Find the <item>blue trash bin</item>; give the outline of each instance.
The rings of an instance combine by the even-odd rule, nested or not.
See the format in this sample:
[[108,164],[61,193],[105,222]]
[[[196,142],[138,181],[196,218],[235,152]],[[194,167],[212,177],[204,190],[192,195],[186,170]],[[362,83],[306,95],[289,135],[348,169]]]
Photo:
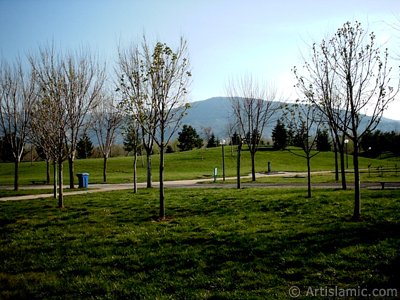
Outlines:
[[89,178],[89,173],[79,173],[78,175],[77,173],[79,188],[88,188]]

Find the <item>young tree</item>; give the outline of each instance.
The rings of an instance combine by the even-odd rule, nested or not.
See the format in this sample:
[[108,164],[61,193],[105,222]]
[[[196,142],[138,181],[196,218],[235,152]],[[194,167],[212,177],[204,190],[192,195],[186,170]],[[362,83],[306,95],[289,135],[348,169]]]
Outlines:
[[238,128],[241,137],[246,137],[245,141],[246,141],[251,156],[252,172],[252,180],[256,181],[255,168],[255,157],[263,132],[265,128],[271,120],[274,113],[278,107],[275,102],[276,90],[268,85],[262,85],[257,82],[250,76],[245,76],[237,80],[230,82],[227,89],[231,101],[231,105]]
[[182,151],[186,151],[191,150],[194,148],[201,148],[203,143],[203,141],[199,136],[196,131],[192,126],[188,125],[183,125],[182,131],[178,133],[178,143],[179,141],[178,148]]
[[[156,133],[157,123],[156,115],[157,111],[155,110],[149,97],[151,97],[151,84],[148,79],[149,63],[150,58],[149,47],[144,37],[141,47],[132,45],[126,50],[119,47],[118,52],[118,69],[116,70],[119,81],[117,85],[117,90],[123,98],[122,107],[129,112],[130,117],[140,119],[139,123],[140,127],[140,134],[142,138],[142,146],[146,152],[147,172],[147,188],[152,188],[152,157],[154,145],[154,141],[153,137]],[[135,102],[137,102],[138,106],[136,108]]]
[[276,125],[272,131],[272,137],[273,143],[274,141],[273,148],[276,150],[282,150],[286,148],[288,141],[288,133],[284,123],[279,120],[278,120]]
[[67,156],[66,149],[66,136],[68,128],[68,123],[66,111],[64,103],[64,88],[66,85],[66,80],[63,71],[61,58],[55,54],[54,48],[50,47],[48,48],[40,49],[38,57],[30,56],[29,60],[33,70],[38,87],[38,95],[39,99],[35,105],[31,120],[31,125],[32,131],[36,137],[50,152],[55,166],[54,170],[58,172],[55,178],[54,183],[58,182],[58,205],[60,209],[64,206],[63,197],[63,163]]
[[[52,84],[40,89],[41,91],[39,95],[40,99],[34,106],[30,125],[35,137],[35,141],[40,141],[42,148],[46,150],[49,160],[53,160],[54,172],[54,197],[57,198],[57,181],[58,183],[58,205],[60,209],[64,206],[63,197],[63,163],[66,158],[65,141],[66,119],[64,112],[59,100],[56,87],[60,83],[57,81],[61,78],[53,77],[54,81]],[[41,80],[45,80],[44,76],[40,81]],[[52,72],[55,76],[54,70]],[[41,81],[38,83],[42,85]],[[53,98],[51,101],[49,97]]]
[[[142,127],[146,134],[149,134],[160,150],[160,163],[159,167],[160,189],[160,220],[165,218],[164,166],[164,154],[168,143],[179,127],[182,119],[189,106],[185,99],[191,75],[189,67],[189,61],[187,57],[187,44],[185,40],[181,39],[179,47],[175,50],[169,47],[165,43],[158,42],[151,49],[144,38],[141,49],[137,48],[137,58],[133,63],[135,66],[129,74],[129,78],[120,77],[120,89],[125,97],[125,107],[131,110],[137,121]],[[130,88],[134,87],[133,93],[127,89],[128,85]]]
[[[321,87],[313,80],[309,80],[309,84],[303,84],[307,81],[302,76],[299,80],[306,97],[311,102],[321,106],[331,125],[343,133],[343,137],[349,138],[353,144],[353,162],[355,181],[354,192],[354,205],[353,220],[359,220],[361,215],[361,200],[359,164],[360,141],[366,133],[376,128],[380,121],[383,113],[391,102],[393,102],[399,90],[399,79],[392,83],[390,78],[392,70],[388,63],[388,50],[381,51],[380,47],[376,45],[376,37],[374,33],[366,34],[359,22],[346,22],[330,39],[322,41],[320,45],[316,46],[316,55],[313,70],[321,66],[325,67],[335,78],[332,85],[333,92],[329,99],[321,98]],[[341,99],[338,105],[331,104],[337,99]],[[331,117],[336,114],[336,118]]]
[[92,112],[91,128],[95,133],[99,147],[103,157],[103,182],[106,183],[107,181],[107,161],[109,157],[111,150],[113,144],[114,144],[116,132],[123,120],[123,117],[121,112],[116,106],[113,101],[112,96],[104,92],[100,96],[99,104]]
[[[312,195],[311,184],[311,159],[319,153],[315,151],[317,137],[311,133],[317,128],[317,132],[322,122],[316,105],[304,104],[300,104],[289,107],[288,106],[289,114],[286,115],[288,123],[288,127],[294,132],[296,143],[302,150],[303,153],[299,153],[295,150],[289,149],[290,152],[306,159],[307,167],[307,182],[308,192],[307,196],[309,199]],[[302,103],[299,100],[298,103]]]
[[68,156],[70,188],[74,188],[74,162],[76,154],[76,149],[79,138],[88,127],[88,113],[97,106],[99,102],[99,98],[102,90],[105,79],[105,68],[100,66],[91,55],[83,52],[81,53],[64,55],[61,59],[61,71],[64,78],[64,85],[62,86],[63,98],[62,98],[67,118],[67,123],[68,129],[65,136]]
[[24,150],[24,146],[27,140],[29,129],[28,125],[32,114],[32,107],[36,99],[35,78],[33,72],[25,72],[19,60],[16,64],[10,65],[5,62],[0,62],[0,135],[10,147],[10,154],[12,155],[14,164],[14,189],[16,192],[19,188],[19,166]]
[[[321,49],[327,49],[329,46],[324,40],[321,45],[313,44],[310,59],[310,61],[305,63],[304,68],[306,70],[307,76],[300,75],[296,67],[293,70],[298,82],[296,86],[300,90],[302,94],[306,96],[310,103],[316,104],[325,118],[330,130],[334,143],[335,150],[338,150],[340,159],[341,181],[343,190],[347,190],[345,159],[345,142],[346,138],[345,129],[349,126],[350,118],[350,112],[346,107],[346,103],[345,99],[341,94],[339,80],[334,67],[330,63]],[[337,155],[337,151],[335,151],[335,169],[338,170]],[[337,180],[339,175],[335,175]],[[337,124],[343,124],[340,126]]]
[[125,149],[129,152],[133,151],[133,179],[134,187],[133,189],[134,193],[137,193],[137,162],[138,154],[142,146],[141,141],[140,131],[141,125],[133,118],[128,118],[126,126],[123,131],[124,141],[124,145]]

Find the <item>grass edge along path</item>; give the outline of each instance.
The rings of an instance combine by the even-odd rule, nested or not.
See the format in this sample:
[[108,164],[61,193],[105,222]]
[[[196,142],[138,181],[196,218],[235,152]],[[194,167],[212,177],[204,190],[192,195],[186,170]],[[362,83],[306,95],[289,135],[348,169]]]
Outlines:
[[398,272],[400,265],[400,209],[400,190],[363,191],[363,222],[351,222],[353,199],[350,191],[317,190],[312,199],[305,199],[304,190],[290,189],[267,189],[248,188],[241,190],[215,189],[167,189],[167,222],[157,222],[158,203],[157,190],[144,190],[135,195],[130,191],[121,191],[70,196],[65,208],[60,210],[52,200],[9,202],[0,202],[1,237],[0,242],[0,299],[22,298],[39,299],[45,298],[62,299],[92,298],[176,299],[287,299],[290,287],[297,286],[304,293],[308,287],[373,288],[400,289],[400,278]]

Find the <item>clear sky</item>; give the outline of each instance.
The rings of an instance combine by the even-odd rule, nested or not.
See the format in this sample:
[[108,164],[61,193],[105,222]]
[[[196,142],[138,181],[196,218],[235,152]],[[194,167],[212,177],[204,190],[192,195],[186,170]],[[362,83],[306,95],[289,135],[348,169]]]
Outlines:
[[[251,74],[258,78],[273,82],[283,98],[294,99],[298,97],[292,88],[294,81],[291,70],[293,66],[302,66],[301,56],[309,54],[308,45],[314,41],[319,42],[326,36],[335,32],[344,22],[357,20],[362,22],[364,28],[375,32],[379,41],[387,46],[393,55],[400,53],[400,31],[394,31],[390,25],[399,24],[400,0],[338,0],[332,1],[298,0],[136,0],[0,0],[0,54],[3,58],[12,60],[18,55],[35,52],[39,47],[53,42],[63,49],[72,49],[88,47],[106,61],[110,70],[115,65],[117,44],[126,45],[133,42],[139,42],[143,33],[151,40],[161,40],[171,46],[176,45],[182,35],[187,39],[192,67],[193,81],[191,88],[191,100],[196,101],[226,94],[225,88],[229,79],[246,74]],[[386,116],[400,120],[400,105],[393,105]]]

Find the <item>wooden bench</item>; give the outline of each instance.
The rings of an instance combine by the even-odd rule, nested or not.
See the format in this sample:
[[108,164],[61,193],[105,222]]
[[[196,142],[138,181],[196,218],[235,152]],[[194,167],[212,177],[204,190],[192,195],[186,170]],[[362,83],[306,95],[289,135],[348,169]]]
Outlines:
[[391,185],[396,187],[400,187],[400,182],[389,182],[391,181],[387,182],[381,181],[380,183],[381,185],[381,189],[384,190],[385,186],[386,185],[391,184]]
[[35,185],[36,184],[46,184],[47,181],[45,180],[32,180],[31,183]]

